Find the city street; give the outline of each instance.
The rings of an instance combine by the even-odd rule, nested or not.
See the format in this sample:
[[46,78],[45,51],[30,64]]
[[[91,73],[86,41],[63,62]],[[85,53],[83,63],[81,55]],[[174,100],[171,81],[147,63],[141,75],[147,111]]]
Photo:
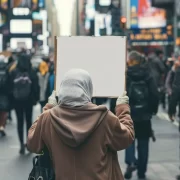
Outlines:
[[[157,138],[157,140],[154,144],[151,140],[150,153],[150,158],[147,176],[149,180],[174,180],[176,176],[179,172],[179,138],[178,129],[176,123],[174,124],[170,123],[166,117],[165,113],[161,110],[159,114],[153,119],[153,128]],[[13,122],[7,125],[7,137],[0,139],[0,180],[28,180],[28,175],[32,168],[32,159],[33,155],[26,153],[26,155],[22,156],[19,155],[19,145],[17,137],[16,128],[16,121],[15,116],[13,111]],[[124,159],[124,152],[119,152],[119,159],[121,167],[124,173],[125,168]],[[36,106],[34,109],[34,120],[36,116],[37,117],[40,111],[40,107]],[[137,180],[135,172],[133,180]]]

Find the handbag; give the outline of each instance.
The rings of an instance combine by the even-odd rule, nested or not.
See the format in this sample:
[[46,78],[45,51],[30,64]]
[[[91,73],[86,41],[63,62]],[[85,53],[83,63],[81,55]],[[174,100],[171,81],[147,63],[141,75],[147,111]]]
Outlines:
[[29,173],[29,177],[28,180],[55,180],[55,175],[53,167],[51,158],[50,157],[49,153],[47,149],[46,148],[43,152],[43,154],[36,156],[33,158],[33,168],[30,174]]

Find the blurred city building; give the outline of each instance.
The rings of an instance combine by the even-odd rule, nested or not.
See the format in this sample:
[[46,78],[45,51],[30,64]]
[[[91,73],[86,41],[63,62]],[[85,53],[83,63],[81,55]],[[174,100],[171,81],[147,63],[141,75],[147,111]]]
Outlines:
[[26,4],[21,0],[0,0],[0,52],[7,49],[16,50],[22,47],[29,49],[37,49],[46,54],[52,49],[54,48],[54,36],[74,35],[100,36],[105,35],[126,35],[128,39],[128,44],[135,49],[147,53],[153,51],[153,49],[158,48],[163,49],[168,56],[173,50],[179,50],[180,42],[180,0],[65,0],[28,0]]

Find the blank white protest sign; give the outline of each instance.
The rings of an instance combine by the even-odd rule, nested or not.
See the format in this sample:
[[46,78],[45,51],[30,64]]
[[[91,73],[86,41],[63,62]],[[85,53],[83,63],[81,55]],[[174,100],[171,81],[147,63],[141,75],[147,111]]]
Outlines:
[[56,91],[58,92],[63,78],[65,73],[69,70],[76,68],[85,70],[89,72],[91,76],[93,84],[93,97],[117,97],[123,94],[125,87],[125,78],[126,56],[126,37],[122,36],[103,36],[97,37],[83,36],[85,37],[79,36],[75,36],[73,37],[57,37],[57,51],[56,74]]

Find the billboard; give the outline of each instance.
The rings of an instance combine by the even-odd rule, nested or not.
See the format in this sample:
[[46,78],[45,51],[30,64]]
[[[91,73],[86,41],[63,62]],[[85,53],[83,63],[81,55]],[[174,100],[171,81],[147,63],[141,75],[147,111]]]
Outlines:
[[131,22],[130,20],[130,25],[131,29],[138,28],[156,28],[165,27],[166,25],[166,11],[163,9],[152,7],[152,0],[131,0],[130,6],[131,6],[130,16]]
[[141,29],[133,29],[131,35],[130,33],[129,39],[131,43],[147,43],[145,44],[156,42],[167,43],[169,44],[174,42],[173,28],[170,24],[169,26],[162,28],[157,28]]
[[31,8],[31,0],[11,0],[11,8],[21,7],[22,8]]
[[28,34],[32,33],[32,20],[28,19],[29,20],[24,20],[14,19],[10,21],[10,33],[21,34]]
[[12,49],[16,49],[24,47],[28,49],[32,49],[32,39],[30,38],[11,38],[10,41],[10,46]]
[[93,20],[95,15],[95,0],[88,0],[85,7],[85,14],[87,19],[89,20]]
[[108,35],[112,35],[112,16],[109,14],[102,14],[96,13],[95,18],[95,28],[94,26],[95,30],[94,29],[95,34],[93,35],[97,36]]
[[174,4],[175,0],[152,0],[152,5],[156,7],[167,7],[172,8],[173,4]]
[[4,10],[7,10],[8,8],[8,0],[0,0],[0,8]]

